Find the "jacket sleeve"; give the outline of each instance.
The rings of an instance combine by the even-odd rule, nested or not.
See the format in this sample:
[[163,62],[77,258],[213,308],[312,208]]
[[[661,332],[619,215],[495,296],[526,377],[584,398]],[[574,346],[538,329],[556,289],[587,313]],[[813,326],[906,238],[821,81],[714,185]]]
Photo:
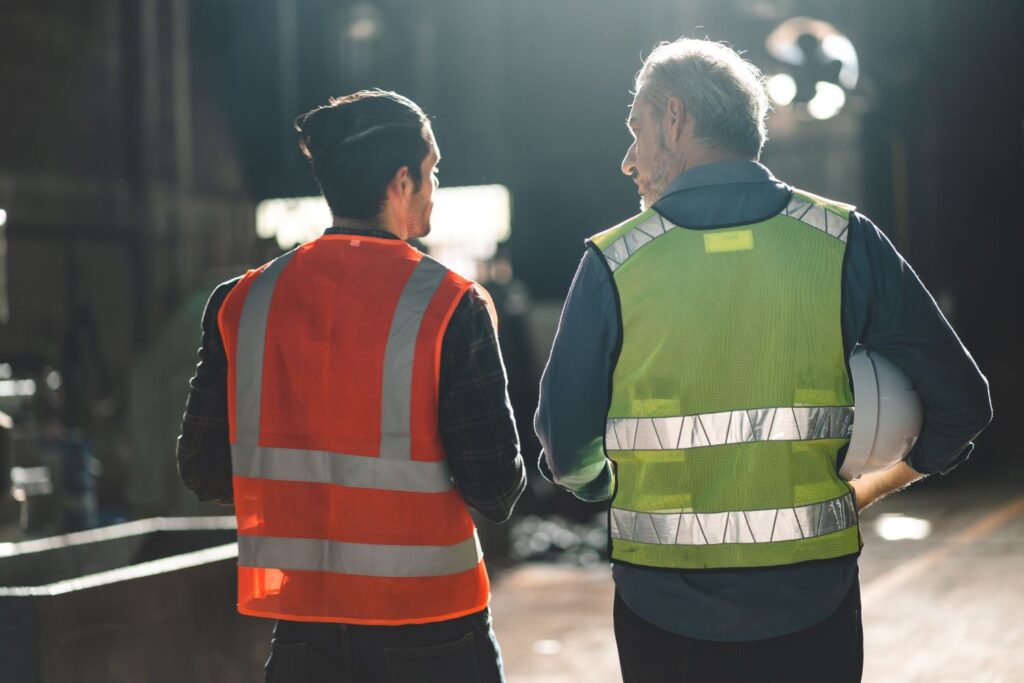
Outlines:
[[227,401],[227,360],[217,318],[221,305],[238,278],[219,285],[211,295],[204,312],[202,324],[202,341],[195,375],[190,381],[190,387],[176,452],[178,471],[184,485],[196,494],[199,500],[229,504],[233,502],[231,459]]
[[610,274],[601,255],[589,247],[582,259],[565,302],[548,362],[542,375],[539,402],[534,422],[535,429],[543,448],[539,466],[545,477],[587,502],[609,499],[614,491],[614,475],[604,448],[605,425],[610,397],[610,381],[621,338],[617,298]]
[[439,387],[439,430],[453,478],[467,503],[490,521],[499,523],[508,519],[516,502],[526,487],[526,477],[511,405],[508,397],[506,376],[497,337],[496,316],[489,295],[477,285],[463,296],[451,318],[443,339]]
[[915,470],[924,474],[946,473],[965,460],[973,449],[972,441],[992,420],[992,410],[987,380],[917,275],[882,232],[867,218],[853,213],[850,222],[848,250],[844,272],[844,337],[880,353],[900,368],[912,382],[923,403],[924,419],[920,436],[906,462]]

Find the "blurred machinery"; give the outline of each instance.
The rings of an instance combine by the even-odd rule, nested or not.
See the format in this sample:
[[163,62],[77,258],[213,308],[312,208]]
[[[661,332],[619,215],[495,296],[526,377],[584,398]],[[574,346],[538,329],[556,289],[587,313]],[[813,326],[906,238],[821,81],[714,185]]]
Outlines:
[[766,41],[766,52],[786,68],[768,79],[767,86],[770,97],[777,106],[794,106],[813,119],[824,120],[834,117],[842,110],[847,100],[847,93],[856,89],[860,71],[857,53],[850,39],[828,22],[806,17],[795,17],[784,22],[771,32]]
[[0,537],[7,540],[89,529],[100,525],[96,483],[102,469],[90,442],[81,430],[69,427],[61,420],[62,380],[60,372],[45,365],[0,363],[0,513]]

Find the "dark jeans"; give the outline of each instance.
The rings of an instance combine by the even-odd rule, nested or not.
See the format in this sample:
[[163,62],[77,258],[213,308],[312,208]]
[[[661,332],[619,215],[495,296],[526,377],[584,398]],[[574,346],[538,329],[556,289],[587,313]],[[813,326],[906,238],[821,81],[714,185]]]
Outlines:
[[299,622],[279,620],[275,625],[270,656],[266,664],[266,683],[297,683],[329,681],[335,683],[504,683],[500,650],[492,630],[489,609],[453,620],[419,625],[385,626],[367,626],[330,623]]
[[745,683],[753,681],[760,683],[858,683],[861,679],[863,660],[863,641],[859,586],[855,583],[836,611],[819,624],[791,634],[765,640],[741,642],[718,642],[693,639],[661,630],[632,612],[616,593],[614,608],[614,627],[624,683]]

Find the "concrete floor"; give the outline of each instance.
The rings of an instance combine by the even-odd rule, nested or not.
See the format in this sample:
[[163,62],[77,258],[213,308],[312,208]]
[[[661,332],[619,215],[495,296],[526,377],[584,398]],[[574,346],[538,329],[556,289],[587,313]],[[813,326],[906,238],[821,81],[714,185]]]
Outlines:
[[[872,507],[861,518],[866,545],[860,562],[865,632],[865,683],[1024,683],[1024,495],[1020,486],[998,484],[959,486],[941,481],[893,496]],[[495,627],[504,655],[508,683],[611,683],[620,681],[611,620],[613,589],[608,568],[584,569],[546,565],[524,565],[501,576],[495,584],[493,604]],[[879,533],[916,536],[902,540],[885,540]]]

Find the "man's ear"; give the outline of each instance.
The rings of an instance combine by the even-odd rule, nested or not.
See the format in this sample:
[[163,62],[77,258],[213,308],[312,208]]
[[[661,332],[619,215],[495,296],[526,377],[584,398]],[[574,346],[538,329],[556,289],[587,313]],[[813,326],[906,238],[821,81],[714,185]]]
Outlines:
[[388,185],[387,192],[389,199],[401,201],[414,193],[414,184],[410,176],[408,166],[401,166],[395,173]]
[[687,110],[684,103],[679,97],[672,96],[667,99],[665,110],[664,119],[667,126],[670,139],[678,139],[681,135],[686,122]]

